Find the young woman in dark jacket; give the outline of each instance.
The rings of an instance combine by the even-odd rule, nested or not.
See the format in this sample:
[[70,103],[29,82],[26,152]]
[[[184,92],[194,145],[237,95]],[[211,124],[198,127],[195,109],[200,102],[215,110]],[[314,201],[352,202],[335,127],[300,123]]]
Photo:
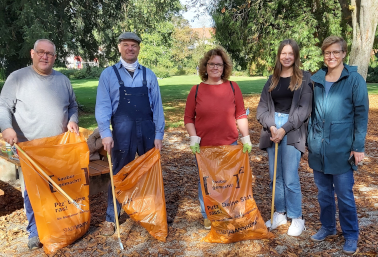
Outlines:
[[275,203],[276,211],[273,218],[273,225],[270,220],[265,224],[273,229],[279,226],[287,223],[287,217],[293,219],[288,231],[288,235],[295,236],[299,236],[305,228],[302,216],[302,197],[298,169],[301,156],[305,151],[305,145],[307,133],[307,121],[311,112],[312,102],[312,84],[310,78],[310,73],[298,69],[301,65],[298,45],[293,39],[288,39],[281,42],[279,46],[273,75],[268,80],[263,89],[257,111],[257,118],[263,127],[261,132],[259,148],[268,151],[269,163],[269,170],[271,181],[270,186],[272,186],[274,171],[275,143],[279,143],[277,162],[275,198]]

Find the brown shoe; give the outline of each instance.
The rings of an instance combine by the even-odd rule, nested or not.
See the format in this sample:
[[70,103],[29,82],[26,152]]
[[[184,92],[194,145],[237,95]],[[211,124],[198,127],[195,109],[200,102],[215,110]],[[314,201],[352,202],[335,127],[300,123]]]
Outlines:
[[211,228],[211,221],[208,219],[204,219],[204,225],[205,229],[206,229],[210,230]]
[[112,236],[114,234],[115,230],[115,224],[112,222],[105,221],[103,225],[102,226],[101,234],[104,236]]

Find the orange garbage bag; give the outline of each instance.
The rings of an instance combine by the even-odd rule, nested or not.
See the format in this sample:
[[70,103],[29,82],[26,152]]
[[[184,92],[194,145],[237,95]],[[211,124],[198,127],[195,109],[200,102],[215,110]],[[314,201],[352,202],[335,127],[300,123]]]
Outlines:
[[114,177],[115,194],[117,199],[126,213],[135,221],[141,224],[152,236],[161,241],[165,242],[168,233],[168,229],[166,209],[163,180],[160,157],[160,151],[154,148],[128,164],[119,171]]
[[57,190],[39,173],[37,168],[31,163],[21,151],[18,152],[26,187],[34,213],[39,237],[46,254],[54,253],[59,249],[64,247],[72,243],[86,233],[90,225],[89,192],[89,176],[88,172],[89,156],[89,150],[83,135],[78,136],[74,133],[67,132],[58,136],[43,138],[21,143],[19,143],[19,147],[67,194],[76,202],[80,205],[81,210],[79,209]]
[[206,242],[221,243],[228,243],[252,239],[261,239],[275,237],[267,229],[254,200],[252,190],[252,174],[250,168],[248,154],[244,154],[240,145],[234,146],[200,147],[200,154],[196,154],[205,208],[208,218],[211,222],[211,229],[208,235],[201,240]]

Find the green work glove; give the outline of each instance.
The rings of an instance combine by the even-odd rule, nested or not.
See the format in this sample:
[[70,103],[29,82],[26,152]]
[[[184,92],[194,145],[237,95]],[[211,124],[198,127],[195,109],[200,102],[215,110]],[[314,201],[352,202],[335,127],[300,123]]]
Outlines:
[[190,146],[191,150],[192,150],[193,154],[200,153],[200,148],[199,143],[195,143],[195,145],[194,146]]
[[193,153],[193,154],[200,153],[200,144],[199,146],[201,139],[201,138],[197,136],[190,136],[190,147]]
[[252,149],[252,146],[249,134],[248,136],[243,137],[242,136],[241,141],[243,145],[243,153],[247,152],[250,153]]

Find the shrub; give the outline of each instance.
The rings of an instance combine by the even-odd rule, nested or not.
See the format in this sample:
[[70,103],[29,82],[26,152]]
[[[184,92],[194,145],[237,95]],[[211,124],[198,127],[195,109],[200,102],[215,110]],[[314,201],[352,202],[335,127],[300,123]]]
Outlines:
[[185,72],[185,75],[193,75],[197,74],[197,72],[196,68],[190,68],[186,67],[184,68]]
[[0,68],[0,81],[5,81],[6,80],[5,69],[4,68]]
[[370,66],[368,69],[368,73],[367,75],[366,82],[371,83],[378,83],[378,66],[374,67]]
[[234,70],[232,73],[232,76],[249,76],[248,72],[247,70],[241,71]]
[[99,78],[104,69],[104,68],[95,67],[91,67],[89,74],[90,77],[93,78]]
[[155,74],[158,78],[167,78],[171,76],[168,68],[162,67],[153,67],[155,68],[151,68],[151,69]]
[[59,71],[70,79],[99,79],[100,76],[104,68],[92,67],[88,68],[84,68],[79,70],[75,69],[59,68],[55,68],[55,70]]
[[178,71],[174,74],[177,76],[184,75],[186,75],[186,70],[184,68],[180,68],[176,70]]
[[176,76],[176,75],[178,72],[179,71],[177,67],[173,67],[169,69],[169,75],[172,76]]
[[172,68],[172,70],[171,74],[176,76],[187,75],[192,75],[197,74],[197,70],[194,68],[182,67],[178,68],[174,67],[176,68]]

